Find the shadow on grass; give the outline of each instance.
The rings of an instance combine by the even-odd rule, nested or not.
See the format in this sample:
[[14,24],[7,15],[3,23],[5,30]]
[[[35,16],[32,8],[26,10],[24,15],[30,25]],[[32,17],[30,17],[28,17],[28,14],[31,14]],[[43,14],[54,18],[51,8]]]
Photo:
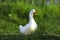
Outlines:
[[46,36],[40,35],[27,35],[29,36],[19,34],[17,35],[1,35],[0,33],[0,40],[59,40],[60,38],[60,37],[54,36],[52,36],[50,35],[51,36],[47,35]]

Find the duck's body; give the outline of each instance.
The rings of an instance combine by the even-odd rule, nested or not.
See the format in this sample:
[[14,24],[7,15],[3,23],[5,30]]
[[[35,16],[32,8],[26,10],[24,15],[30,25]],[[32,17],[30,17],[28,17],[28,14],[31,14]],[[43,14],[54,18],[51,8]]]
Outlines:
[[24,26],[20,25],[19,28],[20,26],[20,33],[24,34],[25,35],[31,34],[32,33],[37,29],[37,25],[33,17],[33,14],[32,13],[36,11],[34,10],[35,11],[31,10],[29,14],[29,23]]

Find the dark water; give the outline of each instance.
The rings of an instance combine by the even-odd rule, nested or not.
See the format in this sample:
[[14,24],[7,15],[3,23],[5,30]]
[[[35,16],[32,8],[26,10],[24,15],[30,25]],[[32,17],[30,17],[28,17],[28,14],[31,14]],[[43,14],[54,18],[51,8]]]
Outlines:
[[60,37],[55,36],[51,36],[47,35],[48,36],[39,35],[35,35],[37,36],[33,35],[26,36],[24,35],[0,35],[0,40],[60,40]]

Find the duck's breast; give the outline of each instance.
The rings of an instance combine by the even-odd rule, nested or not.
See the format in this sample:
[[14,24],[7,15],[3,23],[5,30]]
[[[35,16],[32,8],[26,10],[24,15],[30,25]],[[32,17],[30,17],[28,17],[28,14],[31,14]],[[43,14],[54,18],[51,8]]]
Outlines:
[[37,29],[37,25],[35,21],[32,21],[30,25],[30,29],[31,31],[35,31]]

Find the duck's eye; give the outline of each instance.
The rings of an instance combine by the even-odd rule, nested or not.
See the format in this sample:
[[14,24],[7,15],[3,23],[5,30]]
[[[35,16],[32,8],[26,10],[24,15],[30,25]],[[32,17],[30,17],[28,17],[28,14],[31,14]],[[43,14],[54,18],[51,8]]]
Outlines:
[[34,11],[34,15],[37,15],[36,11],[35,13]]

